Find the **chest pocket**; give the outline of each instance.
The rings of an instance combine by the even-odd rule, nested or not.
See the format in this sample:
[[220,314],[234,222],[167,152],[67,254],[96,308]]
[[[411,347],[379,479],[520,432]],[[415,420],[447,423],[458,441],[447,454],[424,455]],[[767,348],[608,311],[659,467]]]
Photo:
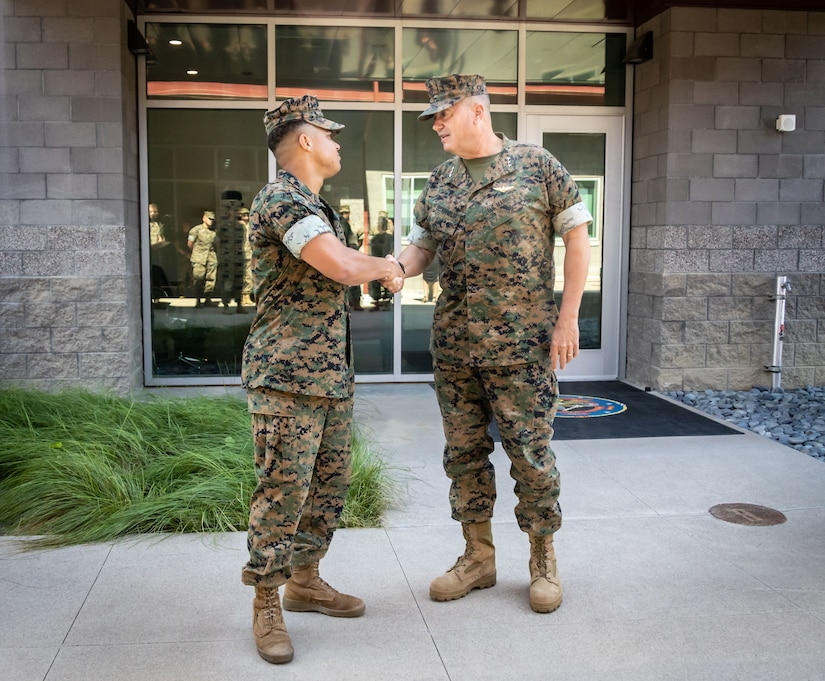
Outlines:
[[445,245],[445,242],[451,241],[455,236],[465,218],[463,213],[445,206],[435,206],[430,212],[428,219],[431,232],[433,236],[439,244]]

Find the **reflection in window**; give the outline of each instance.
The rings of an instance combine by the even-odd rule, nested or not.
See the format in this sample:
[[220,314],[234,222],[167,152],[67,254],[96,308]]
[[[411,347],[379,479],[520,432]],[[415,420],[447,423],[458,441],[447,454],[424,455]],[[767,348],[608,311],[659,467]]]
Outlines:
[[186,24],[147,23],[145,28],[147,41],[152,49],[152,55],[146,61],[147,97],[152,98],[202,99],[267,99],[266,27],[261,25]]
[[454,73],[477,73],[485,76],[492,103],[515,103],[517,99],[517,58],[518,36],[516,31],[501,31],[468,29],[406,28],[402,32],[403,50],[402,76],[404,83],[404,102],[426,102],[428,98],[424,81],[432,77],[445,76]]
[[[137,15],[168,12],[169,13],[190,13],[203,14],[205,9],[203,0],[137,0],[135,4],[137,5]],[[235,15],[245,13],[266,13],[271,0],[208,0],[208,10],[213,13],[231,13]]]
[[[150,214],[150,280],[152,292],[152,343],[153,375],[158,376],[198,375],[205,376],[239,376],[241,351],[252,318],[251,306],[244,307],[236,286],[239,282],[244,293],[243,273],[234,272],[239,259],[243,264],[243,253],[230,253],[227,248],[244,240],[230,237],[245,229],[240,208],[247,207],[267,179],[267,157],[260,111],[234,111],[160,109],[147,111],[148,163]],[[212,240],[218,234],[224,234],[222,251]]]
[[395,11],[395,4],[393,0],[270,0],[274,5],[273,9],[277,14],[308,15],[318,16],[331,15],[336,16],[347,15],[354,16],[375,15],[379,16],[394,15]]
[[625,66],[622,62],[626,46],[626,36],[621,34],[551,32],[528,31],[526,47],[526,104],[555,104],[623,106],[625,97]]
[[[325,107],[325,115],[347,126],[335,138],[341,146],[342,169],[337,175],[325,181],[322,195],[336,209],[346,208],[350,210],[350,222],[362,252],[381,256],[388,252],[397,252],[393,244],[396,227],[393,218],[393,196],[387,193],[384,178],[394,173],[393,112],[351,111],[335,111]],[[353,309],[351,320],[356,373],[361,374],[376,374],[393,373],[393,296],[374,281],[359,288],[350,299]]]
[[[436,17],[440,18],[459,17],[517,19],[519,14],[519,0],[451,0],[447,2],[439,0],[298,0],[208,0],[208,12],[216,13],[307,16],[356,17],[372,16],[377,17]],[[625,0],[522,0],[526,7],[526,18],[531,19],[588,22],[616,21],[629,22],[629,7],[633,5]],[[137,0],[137,14],[168,13],[203,14],[204,0]]]
[[605,19],[615,21],[627,21],[629,3],[623,0],[526,0],[526,16],[530,19],[540,19],[566,21],[601,21]]
[[347,27],[299,26],[276,26],[276,97],[283,99],[310,93],[322,100],[393,102],[394,48],[394,33],[391,27],[375,27],[369,28]]
[[406,15],[443,17],[444,16],[465,16],[481,18],[516,18],[518,14],[518,0],[455,0],[447,5],[439,0],[405,0],[401,5],[401,14]]
[[[438,283],[438,258],[424,274],[407,279],[401,294],[402,310],[401,373],[432,373],[432,363],[429,347],[430,332],[435,301],[440,289]],[[402,246],[406,246],[414,206],[433,169],[449,157],[443,150],[440,140],[432,129],[431,122],[418,121],[416,112],[405,112],[402,119],[404,140],[402,162],[402,188],[409,187],[409,192],[402,193]],[[493,129],[512,139],[516,139],[517,117],[516,113],[492,113]]]

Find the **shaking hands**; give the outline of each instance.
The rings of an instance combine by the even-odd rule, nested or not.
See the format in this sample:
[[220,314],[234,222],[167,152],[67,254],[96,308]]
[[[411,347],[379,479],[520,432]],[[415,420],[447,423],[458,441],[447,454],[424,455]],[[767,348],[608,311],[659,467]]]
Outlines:
[[387,254],[385,257],[394,264],[393,271],[390,275],[379,280],[380,284],[389,291],[394,294],[398,292],[403,288],[405,276],[404,270],[393,255]]

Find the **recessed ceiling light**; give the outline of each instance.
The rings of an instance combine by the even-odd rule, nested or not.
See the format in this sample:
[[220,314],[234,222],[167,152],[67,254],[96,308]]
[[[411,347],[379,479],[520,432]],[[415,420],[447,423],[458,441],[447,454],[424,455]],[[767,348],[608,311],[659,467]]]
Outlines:
[[191,69],[186,71],[187,75],[198,75],[198,71],[193,69]]
[[168,41],[168,45],[179,46],[183,44],[182,40],[178,39],[172,39]]

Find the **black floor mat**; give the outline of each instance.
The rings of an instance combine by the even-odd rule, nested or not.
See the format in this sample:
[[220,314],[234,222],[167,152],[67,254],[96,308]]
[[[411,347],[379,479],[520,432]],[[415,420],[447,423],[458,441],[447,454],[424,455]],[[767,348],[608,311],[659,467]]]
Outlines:
[[[596,381],[592,382],[560,382],[562,402],[554,423],[554,440],[632,438],[740,434],[740,431],[652,394],[618,381]],[[500,441],[500,435],[494,422],[489,429],[496,441]]]

